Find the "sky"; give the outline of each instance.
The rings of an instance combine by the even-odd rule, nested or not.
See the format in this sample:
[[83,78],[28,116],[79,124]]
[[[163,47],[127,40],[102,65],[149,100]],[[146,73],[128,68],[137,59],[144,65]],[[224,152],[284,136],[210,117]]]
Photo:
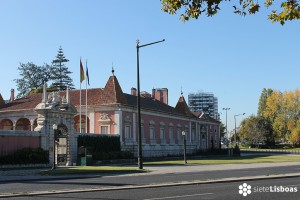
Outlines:
[[267,20],[267,14],[272,11],[264,9],[258,14],[244,17],[234,14],[232,4],[224,3],[220,6],[222,10],[214,17],[201,16],[198,20],[191,20],[185,23],[179,20],[179,15],[170,15],[161,11],[161,5],[160,0],[85,0],[62,1],[58,0],[0,0],[0,14],[1,34],[0,41],[0,77],[1,83],[0,92],[4,99],[9,99],[11,88],[17,89],[14,79],[20,78],[18,68],[21,63],[33,62],[37,65],[50,64],[55,57],[60,46],[62,47],[66,58],[70,60],[67,64],[76,88],[79,89],[79,60],[88,61],[90,81],[90,88],[103,88],[111,74],[112,65],[124,93],[130,93],[131,87],[137,87],[136,72],[136,40],[139,39],[141,45],[165,39],[165,42],[145,47],[140,49],[140,77],[141,91],[147,91],[151,93],[152,88],[168,88],[169,94],[169,105],[175,106],[181,94],[181,88],[187,102],[189,93],[202,92],[212,92],[218,99],[221,121],[226,124],[226,113],[221,108],[231,108],[227,113],[228,132],[234,129],[234,114],[247,113],[237,117],[237,127],[244,118],[257,113],[258,101],[263,87],[283,91],[299,89],[300,83],[299,49],[300,21],[287,22],[284,26]]

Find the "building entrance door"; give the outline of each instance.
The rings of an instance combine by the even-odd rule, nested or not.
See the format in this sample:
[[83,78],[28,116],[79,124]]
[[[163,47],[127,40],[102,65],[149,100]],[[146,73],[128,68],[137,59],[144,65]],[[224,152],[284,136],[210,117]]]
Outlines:
[[69,149],[68,132],[68,131],[67,127],[63,124],[59,124],[57,128],[57,161],[57,165],[64,166],[67,164],[67,157]]

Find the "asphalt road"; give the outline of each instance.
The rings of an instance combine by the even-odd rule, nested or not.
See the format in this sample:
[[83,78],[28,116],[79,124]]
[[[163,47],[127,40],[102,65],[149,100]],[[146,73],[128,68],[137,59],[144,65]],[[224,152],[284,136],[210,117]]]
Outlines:
[[[250,181],[245,184],[251,185],[251,193],[245,197],[241,194],[239,194],[239,186],[244,184],[244,182],[215,183],[209,184],[177,186],[153,188],[122,190],[112,191],[90,192],[79,193],[46,195],[38,196],[26,197],[8,198],[10,199],[21,200],[25,199],[30,200],[35,200],[39,199],[43,200],[64,199],[77,199],[92,200],[97,199],[104,200],[161,200],[178,199],[182,200],[217,199],[254,199],[275,200],[279,199],[298,200],[300,199],[300,178],[286,178],[282,179],[278,179],[262,180]],[[273,192],[276,185],[276,189],[281,186],[285,188],[297,188],[297,192]],[[272,193],[269,187],[273,188]]]
[[0,194],[6,193],[27,192],[44,191],[48,191],[73,190],[78,189],[120,186],[137,186],[149,184],[171,182],[189,181],[198,180],[203,180],[238,177],[265,175],[282,174],[300,172],[300,165],[295,165],[293,166],[277,167],[259,168],[227,170],[210,171],[198,172],[180,173],[152,174],[146,174],[130,175],[94,177],[87,178],[71,179],[45,180],[24,181],[8,182],[0,182]]

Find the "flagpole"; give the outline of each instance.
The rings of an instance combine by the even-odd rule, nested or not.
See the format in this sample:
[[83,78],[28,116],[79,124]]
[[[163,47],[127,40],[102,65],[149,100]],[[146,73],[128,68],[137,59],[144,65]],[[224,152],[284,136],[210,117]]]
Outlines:
[[[85,122],[86,126],[86,133],[88,133],[88,122],[87,118],[88,112],[88,108],[87,104],[88,104],[87,89],[87,84],[88,80],[87,79],[89,77],[86,77],[86,123]],[[87,59],[86,61],[86,74],[87,72]]]
[[82,106],[81,97],[81,80],[80,83],[80,117],[79,121],[80,125],[80,134],[82,129],[81,118],[82,111],[81,104]]
[[85,80],[84,70],[82,64],[81,57],[80,59],[80,117],[79,121],[80,125],[80,131],[79,131],[81,134],[82,130],[82,123],[81,125],[82,119],[81,120],[82,115],[82,96],[81,85],[83,80]]

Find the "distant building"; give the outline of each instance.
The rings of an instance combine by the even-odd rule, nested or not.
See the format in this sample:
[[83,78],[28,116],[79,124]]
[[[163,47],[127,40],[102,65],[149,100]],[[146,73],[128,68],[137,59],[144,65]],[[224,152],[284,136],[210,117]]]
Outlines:
[[213,93],[210,93],[201,92],[197,93],[189,93],[188,98],[188,102],[190,110],[194,112],[203,112],[207,115],[215,119],[219,119],[218,106],[218,101],[217,97],[215,97]]

